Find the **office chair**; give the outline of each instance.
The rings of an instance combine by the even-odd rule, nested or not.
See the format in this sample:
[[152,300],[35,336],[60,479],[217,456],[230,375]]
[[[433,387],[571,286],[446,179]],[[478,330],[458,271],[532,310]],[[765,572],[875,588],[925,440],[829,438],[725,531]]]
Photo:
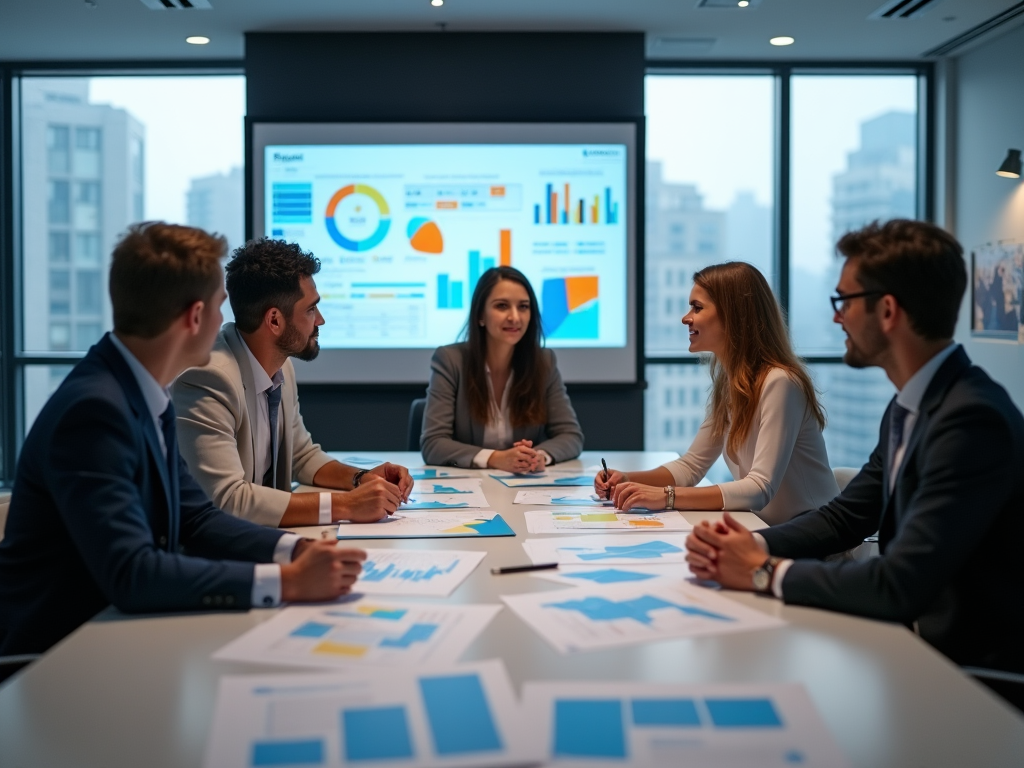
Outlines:
[[410,405],[408,428],[408,440],[407,451],[420,451],[420,438],[422,430],[422,424],[426,401],[426,398],[417,398],[412,401]]

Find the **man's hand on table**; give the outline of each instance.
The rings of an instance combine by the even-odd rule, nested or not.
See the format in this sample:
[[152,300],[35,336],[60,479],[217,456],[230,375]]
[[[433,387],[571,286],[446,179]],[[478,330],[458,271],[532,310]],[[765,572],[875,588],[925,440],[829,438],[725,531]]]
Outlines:
[[292,562],[281,566],[281,599],[286,602],[312,602],[332,600],[349,593],[362,569],[362,562],[367,558],[364,550],[339,547],[335,541],[317,541],[309,539],[299,539],[294,549]]
[[361,479],[360,486],[349,492],[332,494],[332,522],[347,521],[358,523],[370,523],[378,521],[395,512],[404,499],[400,487],[377,474],[367,473]]
[[370,471],[362,477],[360,487],[368,481],[374,478],[379,478],[396,486],[399,490],[402,502],[407,502],[413,488],[414,482],[406,467],[386,462],[370,470]]
[[729,589],[754,590],[753,573],[766,561],[766,555],[749,530],[734,519],[729,512],[724,512],[722,520],[714,523],[700,522],[686,540],[687,554],[686,558],[692,572],[698,579],[715,581]]

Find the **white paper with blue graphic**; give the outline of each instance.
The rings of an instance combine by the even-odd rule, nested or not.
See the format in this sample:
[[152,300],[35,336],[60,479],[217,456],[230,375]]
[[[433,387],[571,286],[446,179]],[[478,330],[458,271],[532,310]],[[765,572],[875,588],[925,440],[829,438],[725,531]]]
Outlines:
[[592,488],[570,487],[563,489],[539,491],[518,491],[514,499],[514,504],[542,506],[580,506],[613,507],[612,501],[601,499],[594,493]]
[[524,515],[528,532],[532,534],[567,534],[590,533],[600,530],[623,532],[648,533],[666,531],[691,531],[693,526],[677,511],[645,512],[641,513],[625,512],[609,508],[597,509],[590,507],[566,507],[540,510],[525,510]]
[[531,734],[547,751],[544,765],[570,768],[600,766],[684,766],[690,768],[845,768],[849,765],[802,685],[791,683],[760,683],[740,684],[584,683],[560,682],[526,682],[521,703]]
[[343,674],[302,674],[222,677],[204,761],[205,768],[242,768],[311,765],[339,768],[343,766],[458,768],[465,766],[495,767],[539,762],[543,747],[529,732],[502,662],[487,661],[453,667],[436,667],[413,671],[360,670]]
[[358,581],[352,592],[363,594],[414,595],[447,597],[470,575],[486,555],[485,551],[410,550],[404,549],[374,549],[366,548],[367,557]]
[[661,535],[634,533],[627,535],[612,533],[553,538],[529,539],[523,542],[524,550],[534,564],[555,563],[569,565],[684,564],[686,554],[685,545],[686,535],[679,533],[669,533]]
[[636,583],[650,584],[666,582],[672,583],[691,578],[692,574],[687,563],[668,565],[601,565],[597,566],[567,565],[561,566],[556,570],[546,570],[530,574],[535,578],[551,581],[576,587]]
[[548,470],[540,473],[515,474],[507,472],[491,472],[490,476],[508,487],[592,487],[594,482],[594,475],[577,471],[555,470]]
[[464,470],[456,468],[446,468],[423,466],[425,467],[411,468],[408,470],[413,480],[416,481],[424,480],[424,481],[450,478],[465,478],[474,477],[476,473],[471,470]]
[[502,601],[561,653],[592,650],[670,639],[776,628],[786,624],[782,620],[745,606],[714,591],[684,582],[648,584],[642,582],[617,586],[591,586],[561,591],[502,596]]
[[417,480],[409,500],[400,505],[400,510],[466,509],[488,508],[490,505],[481,489],[481,478],[450,479]]
[[437,605],[396,601],[376,596],[353,596],[328,605],[288,607],[215,652],[213,659],[322,668],[347,668],[355,666],[401,667],[455,663],[464,651],[502,608],[498,605]]

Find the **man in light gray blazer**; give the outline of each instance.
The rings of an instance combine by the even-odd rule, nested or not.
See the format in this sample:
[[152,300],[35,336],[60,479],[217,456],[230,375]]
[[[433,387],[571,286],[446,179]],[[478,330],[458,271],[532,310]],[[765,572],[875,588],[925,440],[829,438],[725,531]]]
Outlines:
[[[295,373],[290,357],[311,361],[319,353],[318,328],[325,322],[317,307],[320,298],[312,276],[320,270],[319,261],[295,245],[276,240],[258,239],[236,250],[226,268],[228,296],[237,322],[224,324],[207,365],[184,371],[172,387],[181,453],[197,481],[219,507],[238,517],[269,526],[327,525],[340,521],[373,522],[393,513],[413,488],[407,469],[388,463],[367,471],[336,462],[313,442],[300,415]],[[302,484],[350,492],[290,493],[293,479]]]

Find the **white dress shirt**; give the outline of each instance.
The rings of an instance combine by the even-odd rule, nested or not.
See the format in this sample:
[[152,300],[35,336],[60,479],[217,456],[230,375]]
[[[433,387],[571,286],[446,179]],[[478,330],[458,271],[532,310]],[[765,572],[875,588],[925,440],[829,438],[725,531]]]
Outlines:
[[[253,430],[255,445],[253,482],[260,484],[271,465],[271,441],[268,396],[269,391],[283,385],[284,377],[281,370],[276,371],[273,377],[268,376],[264,368],[255,357],[236,328],[236,333],[248,357],[255,387],[255,399],[257,411],[253,420]],[[283,428],[283,421],[280,417],[281,406],[279,407],[276,441],[280,441]]]
[[[905,383],[896,396],[896,402],[908,412],[904,424],[902,439],[890,460],[889,491],[893,488],[904,457],[907,445],[919,415],[921,401],[937,371],[953,352],[960,346],[952,341],[948,346],[936,354],[927,362]],[[783,599],[783,583],[785,575],[794,560],[786,559],[777,565],[773,575],[772,592],[778,598]],[[770,554],[765,539],[759,533],[754,533],[754,538],[765,553]]]
[[[251,600],[254,607],[271,607],[281,604],[281,572],[280,565],[291,562],[294,548],[300,537],[291,533],[284,533],[275,546],[272,563],[255,564]],[[110,333],[109,337],[128,365],[141,391],[156,428],[156,432],[165,460],[167,456],[167,451],[160,422],[160,418],[170,402],[170,395],[167,389],[161,386],[152,375],[114,333]]]
[[[497,450],[504,450],[513,446],[513,428],[511,424],[508,400],[514,376],[511,372],[502,394],[500,405],[498,404],[493,387],[490,369],[485,363],[485,368],[490,406],[491,417],[485,426],[482,442],[483,448],[474,456],[473,466],[477,468],[487,468],[490,457]],[[551,458],[545,451],[541,450],[537,452],[542,456],[545,466],[551,462]]]

